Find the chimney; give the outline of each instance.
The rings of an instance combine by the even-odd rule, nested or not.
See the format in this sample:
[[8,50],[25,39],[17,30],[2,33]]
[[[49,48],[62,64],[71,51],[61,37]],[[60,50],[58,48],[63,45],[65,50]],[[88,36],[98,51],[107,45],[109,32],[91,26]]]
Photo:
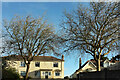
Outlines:
[[115,62],[114,58],[112,56],[111,62]]
[[64,55],[62,55],[62,60],[64,60]]
[[81,67],[81,58],[79,58],[79,70]]

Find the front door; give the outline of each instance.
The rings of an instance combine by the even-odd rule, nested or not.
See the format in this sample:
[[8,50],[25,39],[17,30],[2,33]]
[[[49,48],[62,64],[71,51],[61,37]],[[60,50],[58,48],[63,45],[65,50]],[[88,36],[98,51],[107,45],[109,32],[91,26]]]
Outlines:
[[48,79],[48,72],[45,72],[45,79]]

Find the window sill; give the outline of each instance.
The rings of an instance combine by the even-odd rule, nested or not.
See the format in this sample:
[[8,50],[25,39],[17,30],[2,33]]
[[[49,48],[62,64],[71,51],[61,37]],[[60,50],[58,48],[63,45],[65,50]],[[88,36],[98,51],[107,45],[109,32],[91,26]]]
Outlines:
[[20,67],[24,67],[25,68],[27,66],[18,66]]

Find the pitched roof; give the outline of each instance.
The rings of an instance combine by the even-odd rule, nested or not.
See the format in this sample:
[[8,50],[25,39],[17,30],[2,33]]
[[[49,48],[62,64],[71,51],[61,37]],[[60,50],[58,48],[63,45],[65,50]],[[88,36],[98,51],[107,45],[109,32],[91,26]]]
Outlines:
[[[60,59],[50,56],[35,56],[33,59],[33,61],[65,61],[61,59]],[[19,55],[12,55],[10,56],[6,56],[2,57],[3,59],[7,60],[11,60],[20,61],[24,59]]]
[[92,62],[94,66],[95,65],[96,67],[96,63],[95,60],[91,59],[91,60],[86,61],[80,68],[75,71],[75,73],[76,73],[81,70],[82,70],[82,69],[88,62]]
[[86,61],[81,67],[80,69],[84,67],[88,62],[92,62],[95,66],[97,65],[95,60],[91,59],[91,60]]
[[[106,60],[101,60],[101,67],[103,64],[103,62],[107,60],[111,63],[115,63],[120,62],[120,61],[116,60],[112,60],[104,59]],[[97,65],[96,61],[93,59],[89,60],[82,66],[86,65],[86,63],[91,61],[94,65]]]
[[[93,59],[87,61],[81,66],[82,67],[78,69],[74,72],[76,73],[84,67],[88,62],[92,62],[96,67],[97,65],[97,64],[95,60]],[[111,60],[107,60],[112,63],[116,63],[120,62],[120,61],[114,60],[115,61]],[[101,60],[101,69],[103,67],[103,63],[106,59],[105,60]]]

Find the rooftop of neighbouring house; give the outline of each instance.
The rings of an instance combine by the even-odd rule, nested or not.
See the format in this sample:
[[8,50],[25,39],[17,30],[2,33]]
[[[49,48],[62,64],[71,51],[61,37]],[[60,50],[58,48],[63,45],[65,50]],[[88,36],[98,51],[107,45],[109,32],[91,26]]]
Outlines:
[[[104,61],[107,60],[111,63],[115,63],[120,62],[119,60],[115,60],[111,59],[111,60],[105,59],[105,60],[101,60],[101,65],[102,65]],[[86,61],[86,63],[82,65],[82,67],[81,68],[85,66],[88,62],[91,62],[95,65],[97,65],[96,61],[93,59]]]
[[[85,66],[88,62],[92,62],[96,67],[97,65],[97,64],[95,60],[93,59],[89,59],[91,60],[86,61],[80,68],[75,71],[75,74],[77,72]],[[104,60],[101,60],[101,66],[103,66],[103,63],[104,61],[107,60],[111,63],[116,63],[120,62],[119,60],[115,60],[111,59],[111,60],[106,59]]]

